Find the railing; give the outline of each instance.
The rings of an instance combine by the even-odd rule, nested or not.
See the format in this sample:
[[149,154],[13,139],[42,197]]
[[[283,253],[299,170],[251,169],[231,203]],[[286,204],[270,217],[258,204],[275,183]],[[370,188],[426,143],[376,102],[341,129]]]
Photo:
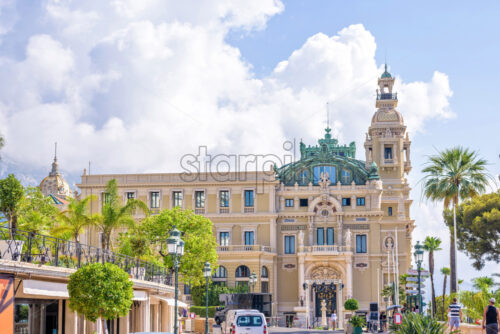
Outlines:
[[245,207],[244,209],[244,213],[254,213],[254,207]]
[[308,246],[304,247],[304,251],[307,252],[312,252],[331,253],[337,253],[350,251],[350,247],[345,246],[331,245],[315,245],[311,246]]
[[229,208],[225,207],[221,208],[219,208],[219,213],[221,214],[225,214],[229,213]]
[[118,266],[127,272],[133,278],[168,285],[172,285],[172,275],[171,270],[155,264],[125,255],[116,253],[100,248],[53,237],[17,230],[13,232],[13,240],[11,240],[9,233],[11,229],[4,227],[0,227],[0,257],[3,259],[51,266],[77,269],[87,264],[99,262],[104,263],[112,263]]
[[272,252],[274,251],[272,247],[268,246],[258,245],[228,245],[226,246],[218,246],[217,249],[218,252],[251,252],[255,251]]
[[377,100],[397,100],[397,93],[378,93],[377,96]]
[[195,208],[195,214],[205,214],[205,209],[203,208]]

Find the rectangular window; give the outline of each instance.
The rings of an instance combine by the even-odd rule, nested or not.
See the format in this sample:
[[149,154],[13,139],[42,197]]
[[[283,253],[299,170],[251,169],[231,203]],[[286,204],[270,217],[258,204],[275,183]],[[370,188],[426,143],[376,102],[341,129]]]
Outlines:
[[184,284],[184,295],[188,295],[191,294],[191,286],[187,284]]
[[266,281],[261,281],[261,293],[268,293],[269,291],[269,283]]
[[111,198],[110,194],[106,193],[103,192],[102,195],[102,205],[107,204],[109,204],[111,200]]
[[252,231],[245,231],[244,233],[245,241],[245,245],[254,245],[254,232]]
[[159,208],[160,206],[160,193],[158,192],[150,192],[150,208]]
[[392,147],[385,147],[384,152],[384,158],[387,159],[392,159]]
[[294,200],[292,199],[285,199],[285,206],[288,207],[293,207],[294,205]]
[[342,206],[351,206],[351,198],[342,198]]
[[225,190],[224,191],[220,191],[219,195],[220,199],[220,206],[221,208],[225,208],[229,207],[229,191]]
[[343,185],[344,184],[349,184],[351,182],[350,171],[346,170],[342,170],[341,175]]
[[203,191],[195,191],[195,207],[198,208],[204,208],[205,206],[205,192]]
[[254,191],[252,190],[246,190],[244,191],[245,201],[245,207],[253,207],[254,205]]
[[295,254],[295,236],[285,236],[285,254]]
[[324,245],[324,228],[317,228],[317,245]]
[[229,246],[229,241],[230,237],[229,236],[229,232],[220,232],[219,236],[219,240],[220,246]]
[[356,235],[356,253],[366,253],[367,251],[367,236],[365,235]]
[[181,191],[174,191],[173,194],[173,206],[176,207],[182,207],[183,203],[183,195]]
[[135,199],[135,192],[128,192],[127,191],[126,196],[127,201],[131,199]]
[[365,197],[357,197],[356,201],[356,205],[359,206],[365,206]]
[[334,245],[334,229],[332,228],[327,228],[327,245]]
[[388,216],[392,216],[393,212],[392,211],[392,207],[388,207]]
[[306,198],[301,198],[299,203],[300,205],[300,207],[308,207],[308,199]]

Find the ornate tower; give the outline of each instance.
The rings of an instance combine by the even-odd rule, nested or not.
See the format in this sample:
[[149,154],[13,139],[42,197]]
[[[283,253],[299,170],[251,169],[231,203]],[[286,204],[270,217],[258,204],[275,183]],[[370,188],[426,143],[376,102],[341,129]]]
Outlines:
[[393,92],[393,86],[395,80],[387,70],[387,65],[385,65],[385,71],[378,80],[378,85],[376,103],[377,110],[373,116],[365,141],[366,159],[367,167],[374,161],[379,168],[379,172],[381,179],[404,179],[404,175],[411,171],[410,148],[411,143],[408,137],[402,116],[396,109],[398,101],[397,94]]

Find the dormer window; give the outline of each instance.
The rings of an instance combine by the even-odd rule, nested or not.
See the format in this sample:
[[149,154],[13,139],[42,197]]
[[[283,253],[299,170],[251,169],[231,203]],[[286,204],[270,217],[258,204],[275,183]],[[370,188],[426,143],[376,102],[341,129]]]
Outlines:
[[345,184],[349,184],[351,181],[351,175],[350,171],[346,170],[342,170],[341,179],[342,177],[342,183]]

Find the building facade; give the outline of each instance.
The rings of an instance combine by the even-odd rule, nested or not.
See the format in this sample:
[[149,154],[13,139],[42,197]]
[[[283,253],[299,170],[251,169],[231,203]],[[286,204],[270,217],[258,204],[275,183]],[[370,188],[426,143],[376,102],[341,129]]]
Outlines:
[[[92,209],[95,214],[101,208],[106,181],[116,179],[124,201],[130,198],[137,198],[147,203],[153,213],[176,206],[194,211],[211,219],[218,244],[219,267],[214,274],[213,281],[231,286],[247,284],[251,273],[258,274],[255,292],[270,292],[273,296],[273,312],[283,322],[293,320],[310,324],[319,314],[321,300],[327,301],[327,314],[335,310],[342,319],[344,301],[350,297],[357,298],[362,309],[368,309],[369,303],[379,301],[380,292],[395,271],[404,272],[411,266],[411,235],[414,223],[410,216],[410,187],[405,176],[411,169],[410,142],[402,116],[397,110],[397,95],[393,91],[394,79],[386,70],[378,80],[376,107],[364,144],[365,161],[356,160],[356,144],[340,145],[332,135],[329,126],[315,147],[300,143],[300,159],[270,171],[188,175],[184,173],[97,175],[83,174],[80,185],[81,196],[98,195]],[[98,245],[99,235],[91,231],[86,234],[87,243]],[[394,267],[393,253],[399,265]]]

